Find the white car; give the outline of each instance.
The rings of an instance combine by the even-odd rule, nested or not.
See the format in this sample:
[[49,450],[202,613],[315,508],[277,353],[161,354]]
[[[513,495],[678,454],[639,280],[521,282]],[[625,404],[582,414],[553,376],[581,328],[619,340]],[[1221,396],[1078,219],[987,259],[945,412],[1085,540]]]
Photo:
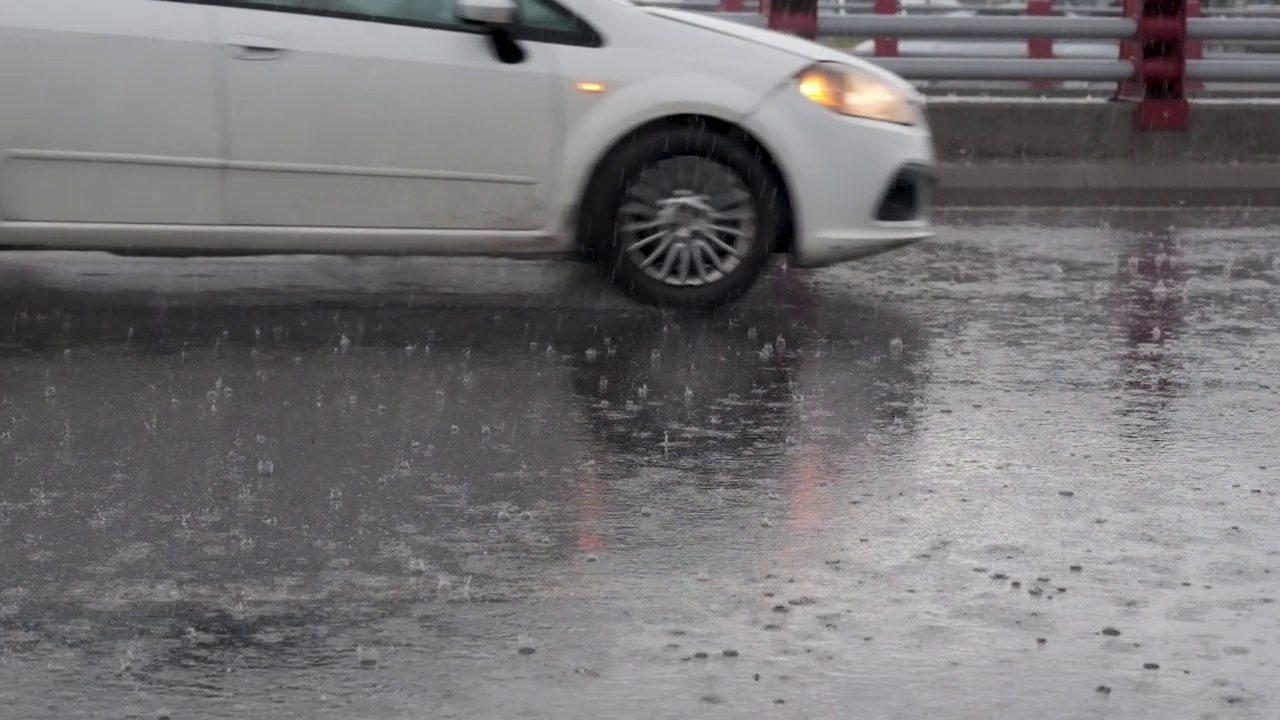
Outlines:
[[932,236],[928,215],[934,152],[920,94],[900,78],[850,55],[794,37],[694,13],[637,6],[625,0],[0,0],[0,247],[100,250],[122,253],[179,255],[301,253],[544,256],[593,256],[628,294],[644,302],[689,307],[728,303],[748,289],[774,253],[788,252],[792,267],[816,267],[859,258]]

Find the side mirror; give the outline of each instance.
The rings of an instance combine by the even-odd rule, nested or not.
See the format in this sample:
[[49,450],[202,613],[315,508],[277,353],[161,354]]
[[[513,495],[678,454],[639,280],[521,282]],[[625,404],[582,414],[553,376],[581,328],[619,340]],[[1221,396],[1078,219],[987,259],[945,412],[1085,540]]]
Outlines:
[[517,18],[517,9],[515,0],[457,0],[456,13],[459,19],[465,22],[496,28],[503,28],[515,25]]

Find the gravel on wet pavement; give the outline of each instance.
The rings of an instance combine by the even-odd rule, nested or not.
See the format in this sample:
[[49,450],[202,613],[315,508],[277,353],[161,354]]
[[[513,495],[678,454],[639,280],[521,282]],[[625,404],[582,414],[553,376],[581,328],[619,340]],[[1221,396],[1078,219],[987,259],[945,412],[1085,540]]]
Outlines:
[[71,253],[0,254],[0,703],[16,718],[875,718],[1274,718],[1280,710],[1280,532],[1277,528],[1280,214],[992,210],[947,212],[939,239],[859,263],[813,272],[773,270],[744,302],[707,317],[632,306],[577,263],[367,258],[142,259]]

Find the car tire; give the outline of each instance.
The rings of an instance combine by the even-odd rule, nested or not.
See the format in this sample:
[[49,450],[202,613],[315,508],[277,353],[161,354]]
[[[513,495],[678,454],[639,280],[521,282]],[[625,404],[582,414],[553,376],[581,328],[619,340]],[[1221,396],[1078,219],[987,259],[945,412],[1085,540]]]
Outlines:
[[784,206],[779,187],[757,154],[737,140],[703,126],[687,126],[643,133],[626,141],[601,163],[584,198],[579,228],[587,248],[615,285],[630,297],[643,303],[687,309],[707,309],[737,300],[753,286],[773,254]]

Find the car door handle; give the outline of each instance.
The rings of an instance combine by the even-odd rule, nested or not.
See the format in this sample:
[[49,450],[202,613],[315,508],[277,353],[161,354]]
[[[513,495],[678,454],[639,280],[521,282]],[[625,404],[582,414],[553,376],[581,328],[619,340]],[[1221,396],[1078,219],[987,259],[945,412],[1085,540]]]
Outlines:
[[287,55],[290,51],[282,43],[266,38],[246,36],[237,36],[230,40],[229,47],[232,57],[243,60],[269,60],[278,59]]
[[262,46],[244,45],[236,45],[234,48],[234,57],[246,60],[266,60],[280,58],[287,54],[287,50],[280,48],[275,48]]
[[232,56],[237,59],[246,60],[271,60],[281,58],[288,54],[288,50],[283,48],[258,45],[241,45],[237,44],[232,46]]

